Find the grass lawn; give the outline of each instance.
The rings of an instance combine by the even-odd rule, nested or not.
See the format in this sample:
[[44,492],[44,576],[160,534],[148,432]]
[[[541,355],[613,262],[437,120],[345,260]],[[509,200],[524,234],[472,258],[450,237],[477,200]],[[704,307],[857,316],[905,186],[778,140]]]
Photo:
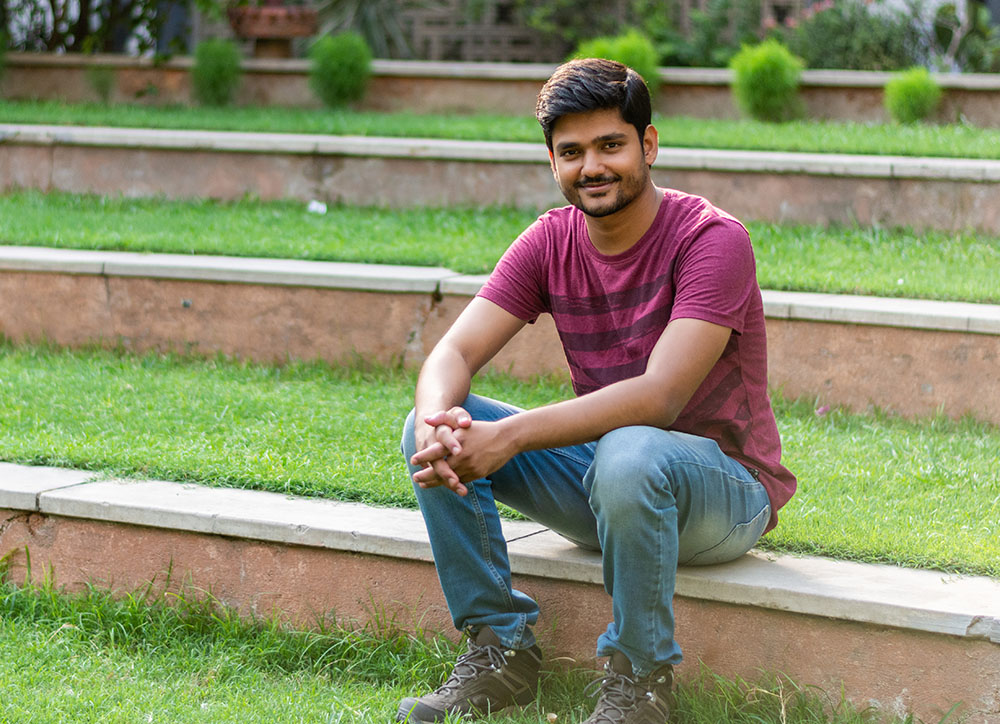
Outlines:
[[[0,243],[91,249],[213,254],[441,266],[465,273],[484,273],[491,269],[510,242],[537,216],[535,212],[502,207],[394,210],[369,207],[333,206],[324,216],[306,212],[304,203],[244,201],[229,203],[213,201],[171,201],[24,191],[0,195]],[[802,226],[748,223],[757,256],[759,280],[763,288],[1000,303],[1000,239],[971,233],[914,232],[875,228]]]
[[[413,373],[389,369],[353,370],[301,363],[280,367],[146,355],[138,357],[102,351],[72,352],[9,344],[0,346],[0,460],[101,470],[111,473],[319,496],[389,506],[415,507],[415,498],[398,454],[398,434],[411,402]],[[800,491],[782,512],[781,525],[764,539],[766,549],[824,554],[841,558],[1000,576],[1000,472],[996,464],[1000,428],[974,422],[939,419],[908,421],[879,414],[858,415],[835,409],[819,415],[809,401],[775,400],[787,466],[800,477]],[[529,408],[571,396],[569,386],[557,378],[522,381],[496,375],[484,377],[474,390]]]
[[[331,134],[503,141],[542,142],[542,133],[529,107],[519,116],[486,115],[387,113],[276,108],[204,108],[85,104],[70,104],[54,101],[0,101],[0,123],[16,123]],[[748,120],[697,119],[680,117],[657,117],[653,120],[659,131],[661,145],[678,147],[888,155],[929,156],[1000,159],[1000,129],[975,127],[967,125],[908,125],[821,121],[805,121],[771,124]]]
[[[22,724],[134,724],[138,723],[271,724],[347,724],[392,721],[400,698],[431,689],[444,678],[458,649],[444,638],[417,639],[394,630],[358,630],[329,625],[310,631],[295,631],[270,622],[240,620],[232,611],[204,598],[142,590],[115,600],[99,589],[76,595],[59,594],[49,585],[20,587],[0,582],[0,721]],[[808,687],[774,676],[759,683],[726,680],[708,674],[678,687],[675,724],[865,724],[885,721],[872,710],[861,713]],[[593,673],[552,671],[543,676],[537,702],[516,715],[490,717],[497,724],[547,723],[550,713],[568,724],[585,719],[593,705],[583,690]]]

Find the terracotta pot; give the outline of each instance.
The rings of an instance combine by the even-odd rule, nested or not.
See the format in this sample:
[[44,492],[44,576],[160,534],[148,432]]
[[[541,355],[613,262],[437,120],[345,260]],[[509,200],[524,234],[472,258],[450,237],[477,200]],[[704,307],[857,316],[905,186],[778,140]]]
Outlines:
[[308,37],[315,34],[318,23],[318,15],[316,9],[297,6],[239,6],[229,8],[227,12],[230,23],[237,36],[248,39],[276,39],[298,37]]

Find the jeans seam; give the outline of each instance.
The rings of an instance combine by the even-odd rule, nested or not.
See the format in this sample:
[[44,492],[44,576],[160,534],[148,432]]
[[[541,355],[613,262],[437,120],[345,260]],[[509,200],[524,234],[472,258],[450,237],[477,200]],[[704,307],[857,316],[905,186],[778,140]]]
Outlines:
[[512,596],[499,572],[495,566],[492,555],[492,548],[489,542],[489,532],[478,496],[473,485],[469,491],[473,496],[472,501],[478,528],[479,528],[481,549],[483,553],[484,560],[489,570],[490,574],[504,598],[509,610],[514,611],[514,605]]

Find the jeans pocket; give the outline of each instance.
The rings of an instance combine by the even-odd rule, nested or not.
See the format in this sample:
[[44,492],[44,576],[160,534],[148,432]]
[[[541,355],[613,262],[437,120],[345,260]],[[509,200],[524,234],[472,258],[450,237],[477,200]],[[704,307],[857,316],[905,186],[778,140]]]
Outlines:
[[737,524],[721,542],[710,548],[695,554],[686,561],[679,561],[681,565],[693,566],[698,565],[711,565],[734,560],[749,551],[759,539],[763,533],[770,518],[771,505],[765,505],[761,511],[749,522]]

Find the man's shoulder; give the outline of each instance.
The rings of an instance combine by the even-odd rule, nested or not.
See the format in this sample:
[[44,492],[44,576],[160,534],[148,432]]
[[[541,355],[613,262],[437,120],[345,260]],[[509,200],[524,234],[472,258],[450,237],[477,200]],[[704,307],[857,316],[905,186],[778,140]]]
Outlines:
[[564,228],[570,228],[583,221],[584,217],[583,213],[577,208],[571,205],[552,208],[546,211],[538,217],[536,224],[541,224],[547,227]]
[[679,211],[686,211],[704,217],[727,220],[740,223],[738,219],[705,197],[695,194],[669,188],[660,188],[664,195],[664,202]]
[[671,233],[674,238],[698,238],[711,229],[741,243],[748,239],[748,233],[744,225],[735,216],[720,208],[705,197],[673,189],[664,189],[664,203],[668,212],[662,215],[661,222]]

